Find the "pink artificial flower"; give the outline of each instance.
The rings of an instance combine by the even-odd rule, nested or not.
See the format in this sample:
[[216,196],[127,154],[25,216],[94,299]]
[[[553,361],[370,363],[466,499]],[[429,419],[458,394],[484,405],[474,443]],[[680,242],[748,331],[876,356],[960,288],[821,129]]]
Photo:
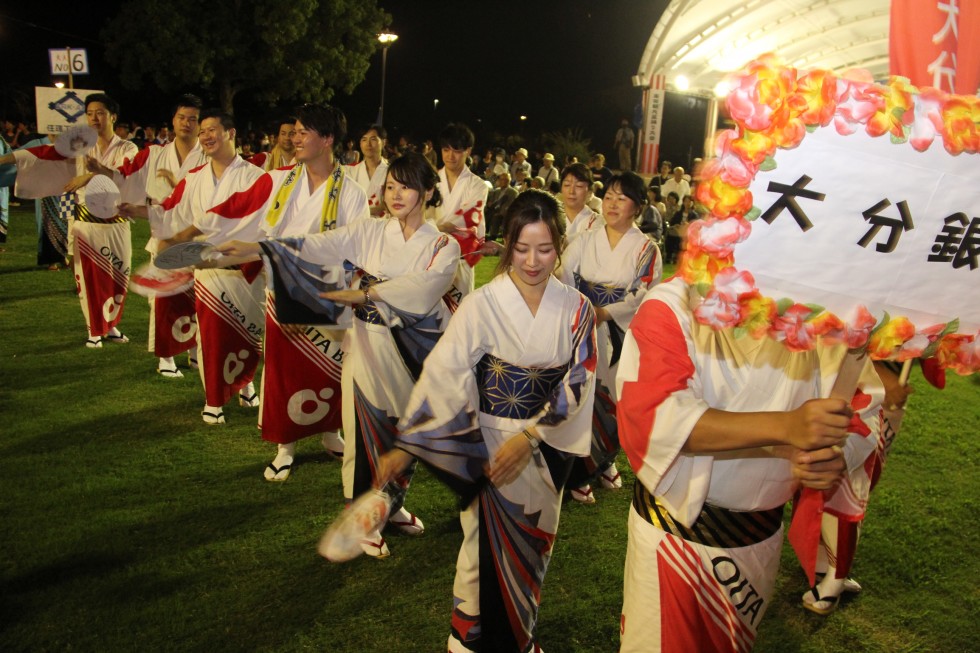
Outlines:
[[846,322],[840,324],[839,328],[827,333],[824,337],[825,343],[832,344],[842,343],[852,350],[866,345],[877,322],[864,305],[859,305],[852,312],[852,318]]
[[815,336],[819,336],[825,340],[836,341],[842,341],[844,336],[845,329],[845,325],[842,320],[835,315],[827,311],[823,311],[814,317],[812,313],[808,321],[812,328],[812,332]]
[[774,114],[785,113],[784,103],[795,87],[796,70],[782,65],[773,54],[763,55],[748,65],[745,73],[731,77],[733,87],[727,98],[727,103],[730,114],[735,121],[745,125],[749,129],[755,131],[764,131],[772,125]]
[[751,226],[747,221],[740,217],[721,219],[711,217],[695,221],[689,225],[687,235],[689,247],[694,247],[701,251],[705,251],[720,257],[727,257],[731,255],[735,245],[747,239],[751,231]]
[[815,345],[816,339],[814,327],[807,319],[812,313],[811,309],[802,304],[795,304],[774,319],[770,328],[770,334],[773,339],[782,342],[792,351],[796,352],[812,350]]
[[733,130],[725,130],[718,135],[715,144],[717,158],[709,162],[702,173],[702,178],[706,177],[710,166],[710,172],[721,177],[724,182],[732,186],[746,189],[751,183],[758,171],[758,165],[743,157],[732,147],[732,143],[739,135]]
[[939,338],[946,326],[945,324],[937,324],[917,331],[914,335],[901,346],[896,359],[901,362],[907,360],[921,357],[926,349]]
[[873,83],[840,78],[837,81],[837,111],[835,117],[835,126],[839,134],[846,135],[854,132],[858,124],[864,124],[877,112],[884,109],[885,102],[882,96]]
[[945,94],[934,88],[921,88],[919,94],[913,97],[914,106],[910,137],[910,142],[914,149],[921,152],[929,148],[937,135],[941,135],[944,127],[942,112]]
[[746,271],[739,271],[733,267],[729,267],[718,272],[714,279],[714,291],[727,303],[737,303],[741,297],[756,290],[754,278],[750,272]]
[[716,329],[732,327],[737,325],[740,317],[740,308],[737,302],[729,302],[717,292],[711,290],[694,312],[695,318],[701,323]]

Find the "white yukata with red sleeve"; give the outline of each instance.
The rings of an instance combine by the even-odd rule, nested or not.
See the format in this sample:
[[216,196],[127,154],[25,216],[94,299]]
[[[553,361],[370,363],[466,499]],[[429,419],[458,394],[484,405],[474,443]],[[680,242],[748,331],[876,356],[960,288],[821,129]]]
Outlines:
[[450,296],[454,304],[453,309],[457,306],[463,297],[474,289],[475,281],[473,269],[481,258],[476,252],[483,246],[486,230],[484,215],[489,189],[485,181],[470,171],[468,167],[464,167],[451,190],[445,168],[439,170],[438,190],[442,198],[442,204],[435,208],[435,224],[440,230],[444,230],[445,225],[451,224],[458,230],[467,230],[468,234],[458,231],[451,233],[459,243],[462,257],[459,263]]
[[[621,619],[621,651],[750,651],[759,625],[772,597],[782,545],[782,509],[798,489],[784,448],[764,447],[712,454],[691,454],[681,451],[698,421],[709,407],[730,412],[789,411],[810,399],[828,396],[847,348],[842,345],[795,353],[770,338],[735,337],[733,329],[714,329],[693,319],[688,285],[678,277],[649,291],[627,333],[618,373],[620,441],[636,474],[624,583],[624,601]],[[884,391],[869,362],[861,375],[858,394],[867,393],[873,398],[858,414],[861,423],[874,432],[879,426],[878,408]],[[859,470],[875,449],[875,441],[851,431],[843,450],[849,471]]]
[[[162,170],[170,172],[178,183],[192,170],[208,163],[199,143],[196,139],[193,148],[181,162],[175,141],[165,145],[151,144],[143,149],[132,159],[127,159],[114,172],[113,179],[120,188],[122,202],[137,204],[162,202],[175,190],[167,179],[159,174]],[[160,358],[169,358],[195,347],[196,323],[194,316],[194,295],[192,286],[184,292],[169,296],[153,296],[148,299],[150,307],[148,349]],[[151,237],[145,249],[155,256],[158,248],[158,241],[151,228]]]
[[[90,214],[85,203],[85,186],[75,192],[62,194],[61,202],[72,206],[68,237],[68,247],[74,258],[74,272],[81,306],[90,338],[105,336],[117,326],[122,316],[125,298],[128,292],[132,250],[130,221],[120,216],[103,219]],[[42,146],[14,152],[18,170],[16,195],[27,198],[40,198],[53,193],[36,194],[31,190],[48,190],[52,183],[59,189],[74,176],[87,174],[85,156],[93,156],[104,166],[115,169],[138,152],[136,145],[114,135],[104,151],[97,145],[71,162],[58,154],[53,146]]]
[[[332,433],[336,444],[342,424],[342,401],[341,380],[343,357],[342,347],[351,318],[350,310],[342,311],[334,322],[326,319],[303,326],[301,330],[282,328],[275,293],[270,287],[266,296],[265,338],[259,422],[263,440],[279,444],[288,444],[316,434]],[[350,167],[337,165],[328,179],[311,192],[308,173],[303,165],[273,170],[266,174],[272,181],[268,199],[257,212],[264,238],[283,238],[302,237],[336,229],[370,218],[365,190],[349,175]],[[276,202],[281,203],[280,211],[269,213]],[[283,193],[286,183],[295,190]],[[330,210],[327,203],[335,203],[334,210]]]
[[383,158],[373,174],[369,176],[366,164],[362,161],[350,166],[345,166],[350,179],[354,180],[366,193],[368,206],[370,211],[375,211],[376,207],[382,206],[384,198],[384,187],[389,163]]
[[[195,294],[198,325],[199,369],[204,386],[207,405],[217,407],[224,405],[232,395],[252,381],[260,358],[264,311],[264,282],[260,263],[225,268],[195,269]],[[232,240],[257,241],[262,234],[257,219],[248,219],[251,213],[241,200],[233,201],[239,191],[246,189],[264,175],[261,169],[236,156],[219,179],[215,177],[210,164],[191,170],[157,212],[151,206],[151,226],[158,230],[154,235],[162,240],[193,226],[202,232],[201,239],[216,245]]]

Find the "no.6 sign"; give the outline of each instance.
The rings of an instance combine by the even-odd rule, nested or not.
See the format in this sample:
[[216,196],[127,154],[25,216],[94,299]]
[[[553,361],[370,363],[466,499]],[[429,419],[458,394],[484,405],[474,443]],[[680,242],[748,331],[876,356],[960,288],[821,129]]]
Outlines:
[[70,49],[49,49],[49,56],[51,67],[51,74],[56,75],[81,74],[88,74],[87,53],[85,49]]

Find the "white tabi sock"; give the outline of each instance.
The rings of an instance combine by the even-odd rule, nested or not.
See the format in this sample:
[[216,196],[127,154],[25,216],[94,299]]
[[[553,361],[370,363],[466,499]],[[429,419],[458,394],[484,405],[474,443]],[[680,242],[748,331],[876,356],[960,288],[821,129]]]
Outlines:
[[327,431],[322,434],[321,438],[321,442],[325,450],[336,457],[342,458],[344,453],[345,442],[339,431]]

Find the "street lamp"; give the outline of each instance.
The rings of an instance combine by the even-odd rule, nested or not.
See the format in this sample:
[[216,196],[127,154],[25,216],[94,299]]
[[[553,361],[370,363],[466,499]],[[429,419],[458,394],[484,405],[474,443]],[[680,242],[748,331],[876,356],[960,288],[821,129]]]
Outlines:
[[377,123],[378,122],[379,126],[383,125],[384,100],[385,92],[386,66],[388,47],[398,39],[398,35],[386,30],[379,34],[377,38],[382,45],[382,78],[380,104]]

